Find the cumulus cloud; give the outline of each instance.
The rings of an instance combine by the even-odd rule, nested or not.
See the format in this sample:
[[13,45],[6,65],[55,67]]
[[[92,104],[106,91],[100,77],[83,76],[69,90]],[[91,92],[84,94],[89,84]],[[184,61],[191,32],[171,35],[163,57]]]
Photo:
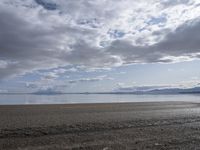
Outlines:
[[105,80],[113,80],[113,78],[108,77],[105,75],[101,76],[100,76],[92,78],[84,78],[73,80],[68,81],[68,83],[72,84],[86,82],[95,82]]
[[[26,0],[22,1],[2,0],[0,4],[0,79],[38,70],[43,70],[54,69],[70,65],[81,66],[89,69],[94,68],[109,68],[115,66],[120,66],[124,64],[141,63],[152,63],[161,62],[165,63],[189,60],[199,58],[200,48],[200,22],[199,17],[200,11],[197,0],[178,0],[174,1],[168,0],[162,2],[154,0],[147,1],[143,0],[138,2],[130,0],[97,0],[93,1],[87,0],[62,0],[58,1],[52,0]],[[58,72],[63,74],[66,70],[58,70],[46,78],[56,78]]]
[[62,94],[62,92],[57,90],[55,87],[44,87],[34,92],[33,93],[33,94],[44,95],[49,95]]
[[51,76],[47,76],[49,77],[43,76],[40,80],[33,82],[26,82],[26,87],[30,89],[30,91],[33,91],[33,93],[38,94],[59,94],[64,93],[69,90],[69,88],[71,88],[75,85],[84,84],[88,85],[91,83],[95,83],[106,80],[106,81],[113,80],[114,80],[113,78],[109,77],[107,75],[103,75],[94,77],[80,78],[71,80],[67,79],[65,80],[55,80],[57,79]]
[[179,60],[181,61],[188,60],[196,58],[199,58],[200,54],[200,45],[199,43],[200,39],[199,35],[200,27],[200,20],[196,21],[188,22],[182,25],[174,31],[167,34],[164,40],[161,41],[152,45],[142,46],[134,46],[131,42],[131,41],[120,40],[116,40],[112,43],[111,48],[108,49],[112,55],[112,53],[116,55],[120,56],[125,63],[142,63],[163,62],[171,62]]
[[52,73],[49,73],[43,76],[44,79],[49,80],[55,79],[59,77],[58,76],[56,73],[50,72]]

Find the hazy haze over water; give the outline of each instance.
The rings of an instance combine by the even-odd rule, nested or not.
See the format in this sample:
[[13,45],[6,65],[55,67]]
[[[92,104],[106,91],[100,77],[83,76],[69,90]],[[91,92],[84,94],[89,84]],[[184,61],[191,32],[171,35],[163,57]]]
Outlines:
[[173,101],[177,101],[196,102],[200,102],[200,95],[185,95],[187,94],[179,95],[133,95],[107,94],[71,94],[51,95],[30,95],[32,94],[12,95],[3,94],[1,95],[0,96],[0,105],[4,105],[27,104],[61,104],[82,103],[104,103],[125,102],[146,102]]

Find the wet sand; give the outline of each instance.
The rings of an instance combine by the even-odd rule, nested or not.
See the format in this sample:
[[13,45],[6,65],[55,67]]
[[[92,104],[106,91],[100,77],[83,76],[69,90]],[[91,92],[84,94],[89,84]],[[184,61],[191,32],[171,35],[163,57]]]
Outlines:
[[80,104],[58,105],[32,105],[0,106],[0,149],[3,150],[60,150],[75,149],[108,150],[141,149],[154,149],[152,150],[168,149],[180,150],[197,149],[200,147],[200,104],[196,103],[176,102],[152,102],[148,103],[129,103],[107,104]]

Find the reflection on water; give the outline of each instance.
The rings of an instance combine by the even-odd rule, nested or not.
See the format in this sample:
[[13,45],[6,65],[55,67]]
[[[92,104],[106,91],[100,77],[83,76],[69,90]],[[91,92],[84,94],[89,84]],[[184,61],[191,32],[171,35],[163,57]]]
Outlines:
[[200,95],[122,95],[116,94],[118,95],[110,94],[83,94],[74,94],[54,95],[33,95],[29,94],[19,95],[9,95],[3,94],[1,95],[0,96],[0,105],[9,104],[60,104],[81,103],[102,103],[123,102],[142,102],[171,101],[181,101],[196,102],[200,102]]

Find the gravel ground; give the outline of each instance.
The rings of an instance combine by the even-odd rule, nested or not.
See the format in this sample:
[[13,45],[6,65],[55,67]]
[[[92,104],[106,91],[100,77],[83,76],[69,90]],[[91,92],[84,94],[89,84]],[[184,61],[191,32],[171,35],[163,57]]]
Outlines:
[[196,103],[176,102],[152,102],[148,103],[133,103],[99,104],[81,104],[59,105],[32,105],[0,106],[0,149],[5,150],[62,150],[75,149],[107,150],[114,149],[112,150],[136,149],[140,150],[147,149],[160,150],[165,149],[196,150],[200,149],[200,104]]

